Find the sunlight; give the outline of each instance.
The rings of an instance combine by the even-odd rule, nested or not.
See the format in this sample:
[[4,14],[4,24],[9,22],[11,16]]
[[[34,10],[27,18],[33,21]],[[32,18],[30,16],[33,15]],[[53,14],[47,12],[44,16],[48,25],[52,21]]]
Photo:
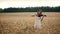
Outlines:
[[59,6],[60,6],[60,1],[55,0],[57,1],[48,0],[50,1],[46,0],[47,1],[43,0],[40,1],[38,0],[39,1],[35,0],[37,1],[32,0],[34,1],[30,0],[31,1],[25,0],[20,0],[16,1],[18,0],[13,1],[15,0],[11,1],[13,0],[7,1],[7,0],[4,2],[0,3],[0,8],[4,8],[13,7],[35,7],[48,6],[52,7]]

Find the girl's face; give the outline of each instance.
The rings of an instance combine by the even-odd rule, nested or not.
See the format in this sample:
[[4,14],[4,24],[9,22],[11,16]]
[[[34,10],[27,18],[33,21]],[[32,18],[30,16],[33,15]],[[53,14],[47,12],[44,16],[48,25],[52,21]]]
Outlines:
[[42,14],[42,11],[38,11],[37,14]]

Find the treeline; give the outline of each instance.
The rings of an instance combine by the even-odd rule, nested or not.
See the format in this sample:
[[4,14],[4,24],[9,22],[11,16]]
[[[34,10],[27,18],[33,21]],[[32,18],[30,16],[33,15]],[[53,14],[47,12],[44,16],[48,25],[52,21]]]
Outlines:
[[35,12],[40,9],[42,9],[44,13],[45,12],[60,12],[60,6],[56,7],[32,7],[20,8],[13,8],[13,7],[1,9],[0,7],[0,12]]

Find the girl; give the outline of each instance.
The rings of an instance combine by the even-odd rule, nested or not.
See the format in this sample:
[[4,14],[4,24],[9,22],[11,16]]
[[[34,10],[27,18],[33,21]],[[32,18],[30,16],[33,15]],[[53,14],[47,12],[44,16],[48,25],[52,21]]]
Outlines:
[[38,10],[36,15],[35,16],[34,14],[35,18],[34,28],[41,28],[41,21],[42,21],[44,16],[47,16],[42,14],[42,10],[38,9],[40,10]]

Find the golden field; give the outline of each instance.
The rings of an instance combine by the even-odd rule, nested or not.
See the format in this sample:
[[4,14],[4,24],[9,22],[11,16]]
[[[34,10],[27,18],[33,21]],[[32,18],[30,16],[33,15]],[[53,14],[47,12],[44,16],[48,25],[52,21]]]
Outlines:
[[48,16],[43,18],[45,19],[43,19],[41,29],[36,29],[32,26],[34,26],[34,17],[31,16],[37,13],[35,12],[22,12],[20,13],[0,13],[0,34],[60,34],[60,13],[58,12],[44,12],[42,13],[47,15]]

